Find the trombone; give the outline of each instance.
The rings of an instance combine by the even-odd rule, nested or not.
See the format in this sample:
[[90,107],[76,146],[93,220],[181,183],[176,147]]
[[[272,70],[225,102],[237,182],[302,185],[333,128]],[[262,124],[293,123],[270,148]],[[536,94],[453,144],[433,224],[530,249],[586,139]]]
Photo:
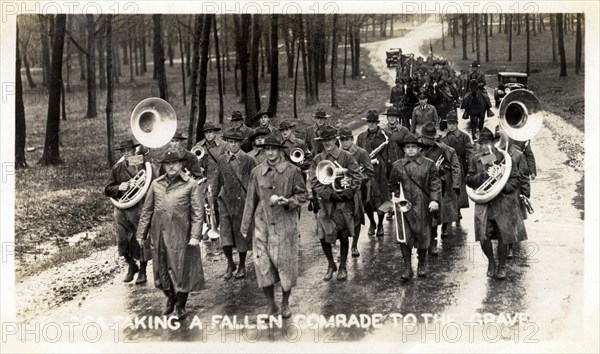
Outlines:
[[[400,191],[400,195],[397,199],[395,196],[395,193],[392,192],[392,197],[394,213],[394,220],[396,232],[396,238],[399,243],[406,243],[406,230],[404,217],[404,213],[410,210],[412,206],[410,202],[406,200],[401,182],[399,182]],[[397,203],[400,209],[400,213],[402,232],[402,238],[400,238],[399,231],[397,224],[398,216],[398,212],[396,206]]]

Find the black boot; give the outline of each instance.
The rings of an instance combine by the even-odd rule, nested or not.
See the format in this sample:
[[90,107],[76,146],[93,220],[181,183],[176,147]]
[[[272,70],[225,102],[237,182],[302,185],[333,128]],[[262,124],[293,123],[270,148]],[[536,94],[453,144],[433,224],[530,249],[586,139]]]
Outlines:
[[269,304],[268,313],[269,316],[276,316],[279,311],[279,309],[276,304],[274,298],[274,289],[273,285],[265,287],[262,288],[264,293],[267,298]]
[[328,265],[328,268],[323,280],[328,281],[332,279],[333,275],[333,273],[337,271],[337,267],[335,263],[334,262],[330,262]]
[[504,244],[501,240],[499,240],[498,245],[498,270],[496,276],[497,279],[502,280],[506,279],[506,266],[505,268],[507,254],[508,252],[508,246]]
[[146,273],[147,263],[148,262],[140,261],[139,273],[138,274],[135,284],[143,284],[147,283],[147,277]]
[[347,275],[346,264],[348,254],[349,242],[348,238],[344,238],[340,239],[340,265],[337,278],[338,281],[343,281],[347,279]]
[[383,223],[383,222],[385,215],[384,213],[377,213],[378,219],[378,225],[376,235],[378,237],[382,237],[384,236]]
[[412,254],[411,256],[412,250],[405,244],[401,244],[401,251],[404,261],[404,266],[405,264],[404,270],[401,276],[402,280],[407,281],[409,281],[413,276],[412,264],[411,260]]
[[233,260],[232,250],[232,246],[225,246],[224,245],[223,250],[228,262],[228,266],[227,267],[226,272],[223,276],[224,279],[230,279],[232,276],[234,271],[236,270],[236,266]]
[[164,293],[167,298],[165,309],[162,314],[162,315],[166,316],[172,314],[175,308],[176,298],[172,290],[164,290]]
[[283,291],[282,294],[282,305],[281,312],[282,318],[290,318],[292,314],[289,305],[289,298],[291,293],[291,289],[290,291]]
[[188,296],[188,292],[178,292],[176,295],[175,300],[176,298],[175,304],[176,314],[178,319],[180,320],[184,319],[187,315],[187,312],[185,308]]
[[417,253],[418,255],[418,266],[417,273],[418,277],[427,277],[427,250],[425,249],[418,249]]
[[481,243],[481,247],[483,252],[488,260],[488,264],[487,275],[489,277],[494,277],[496,265],[494,256],[493,252],[493,248],[492,244],[490,240],[486,240]]
[[443,223],[441,229],[441,238],[446,238],[448,235],[448,230],[447,232],[448,224],[449,223]]
[[437,243],[437,226],[435,227],[433,227],[431,233],[431,240],[430,245],[428,251],[431,256],[438,256]]
[[323,280],[327,281],[331,280],[333,276],[333,272],[337,271],[337,267],[333,259],[333,255],[332,246],[330,243],[328,243],[321,239],[321,243],[323,251],[328,261],[328,268]]
[[246,257],[246,252],[239,252],[240,261],[238,270],[235,275],[236,280],[237,279],[241,279],[246,277],[245,261]]
[[132,257],[126,256],[125,255],[125,259],[128,264],[128,271],[126,276],[123,280],[123,282],[127,283],[131,282],[134,278],[135,274],[139,271],[139,267],[137,266],[136,261]]

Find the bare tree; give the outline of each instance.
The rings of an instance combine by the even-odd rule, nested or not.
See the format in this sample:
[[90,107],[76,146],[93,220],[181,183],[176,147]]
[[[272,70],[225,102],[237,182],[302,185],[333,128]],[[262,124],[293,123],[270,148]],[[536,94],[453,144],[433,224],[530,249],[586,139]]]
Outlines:
[[206,119],[207,114],[206,97],[206,86],[208,72],[207,70],[208,66],[209,46],[211,28],[211,24],[215,16],[214,14],[206,14],[204,17],[201,41],[200,65],[199,69],[198,98],[198,123],[196,127],[196,141],[202,140],[204,136],[203,129]]
[[444,26],[444,15],[440,16],[441,22],[441,26],[442,32],[441,30],[442,36],[442,50],[445,50],[445,43]]
[[[344,59],[343,80],[343,84],[345,87],[346,83],[347,61],[347,55],[348,37],[349,31],[348,20],[348,16],[346,13],[345,18],[345,26],[344,47]],[[391,35],[393,36],[393,30]],[[392,21],[393,19],[393,14],[392,16]],[[392,29],[393,29],[393,25],[392,25]],[[392,23],[393,24],[393,20]]]
[[513,24],[513,15],[511,14],[509,14],[509,20],[508,25],[509,29],[508,30],[509,44],[508,57],[508,61],[512,61],[512,44]]
[[219,46],[219,40],[217,26],[217,20],[215,16],[213,23],[213,29],[215,48],[215,52],[217,71],[217,77],[218,81],[217,83],[218,87],[219,101],[219,123],[222,124],[224,123],[224,113],[223,90],[223,82],[224,72],[221,71],[220,53]]
[[251,22],[250,61],[250,68],[247,77],[247,96],[245,108],[246,118],[246,124],[250,126],[254,124],[253,118],[261,108],[260,97],[258,85],[259,45],[261,34],[260,15],[252,15]]
[[583,16],[582,12],[577,14],[576,35],[576,51],[575,66],[576,74],[579,74],[581,70],[582,64],[582,28]]
[[475,14],[474,16],[475,16],[473,20],[475,21],[475,32],[476,40],[475,38],[476,44],[476,57],[478,62],[482,61],[481,60],[480,49],[480,21],[479,14]]
[[468,60],[467,51],[467,37],[468,23],[468,19],[466,14],[462,14],[461,16],[462,28],[461,36],[462,44],[462,60]]
[[271,18],[270,59],[271,68],[270,71],[270,95],[268,109],[275,117],[277,114],[278,99],[279,87],[279,72],[278,68],[279,64],[278,57],[279,56],[278,49],[278,25],[279,19],[278,15],[274,14]]
[[49,85],[48,84],[50,69],[50,59],[49,38],[48,23],[52,21],[52,15],[38,15],[39,24],[40,28],[40,33],[42,48],[42,54],[43,84],[45,86]]
[[105,18],[106,45],[107,51],[106,64],[107,78],[106,95],[107,93],[106,108],[107,140],[107,162],[108,166],[113,166],[115,162],[114,149],[113,151],[114,139],[113,114],[113,96],[114,76],[112,75],[113,69],[113,49],[112,26],[112,14],[107,14]]
[[28,166],[26,160],[25,152],[26,138],[26,125],[24,104],[21,74],[21,63],[19,46],[19,28],[17,25],[16,34],[16,60],[15,103],[15,168],[25,168]]
[[161,21],[162,15],[158,14],[155,14],[151,17],[153,18],[154,40],[153,39],[154,66],[156,71],[159,89],[160,98],[168,101],[167,86],[166,76],[164,64],[165,59],[164,56],[164,51],[162,43],[162,30]]
[[[331,83],[331,107],[338,108],[337,97],[337,85],[336,81],[337,57],[337,42],[338,44],[337,35],[337,27],[338,15],[334,13],[333,17],[332,30],[332,43],[331,48],[332,46],[331,61],[331,79],[330,77]],[[382,33],[385,35],[385,26]]]
[[530,22],[529,13],[525,14],[526,29],[526,72],[529,76],[530,74]]
[[47,117],[45,140],[43,155],[38,163],[42,165],[54,165],[64,163],[60,157],[59,146],[60,118],[60,107],[62,72],[62,63],[66,22],[66,14],[57,14],[56,19],[52,48],[52,62],[48,85],[48,89],[49,95]]
[[[200,40],[202,32],[203,22],[203,15],[197,14],[195,17],[195,23],[193,41],[193,49],[191,79],[191,100],[189,121],[188,128],[188,137],[192,137],[194,134],[196,116],[198,109],[198,71],[200,59]],[[187,140],[187,150],[192,147],[192,140],[191,138]]]
[[557,47],[556,40],[556,33],[555,14],[550,14],[550,25],[551,29],[552,45],[552,61],[553,63],[557,63],[557,58],[556,45]]
[[489,62],[489,35],[490,37],[492,32],[491,27],[491,22],[489,25],[490,28],[488,36],[488,14],[484,14],[485,28],[485,61],[488,62]]
[[567,75],[566,57],[564,43],[564,31],[563,14],[559,13],[556,15],[558,35],[558,44],[560,60],[560,72],[559,77],[566,77]]
[[86,14],[87,36],[87,51],[86,55],[87,63],[87,91],[88,101],[86,118],[95,118],[97,115],[96,90],[95,52],[96,52],[95,30],[94,15],[90,14]]
[[185,63],[184,56],[183,41],[181,31],[181,26],[180,21],[178,15],[175,16],[175,17],[177,24],[177,31],[180,51],[181,57],[181,69],[182,85],[183,93],[182,91],[183,99],[183,103],[185,107],[187,100],[185,74]]

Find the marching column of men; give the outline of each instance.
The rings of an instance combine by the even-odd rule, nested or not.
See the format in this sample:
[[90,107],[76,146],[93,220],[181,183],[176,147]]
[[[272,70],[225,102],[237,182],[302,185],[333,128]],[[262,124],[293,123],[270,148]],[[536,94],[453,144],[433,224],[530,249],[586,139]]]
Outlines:
[[[188,292],[203,290],[205,282],[199,248],[205,218],[204,201],[210,197],[217,220],[221,245],[228,264],[223,279],[246,278],[246,255],[251,250],[258,284],[269,301],[269,314],[274,315],[280,311],[274,300],[274,286],[280,283],[283,293],[280,313],[284,319],[291,316],[289,298],[298,276],[298,223],[301,206],[310,198],[316,218],[316,230],[327,265],[323,280],[330,281],[337,270],[337,281],[348,279],[347,260],[352,237],[351,255],[359,258],[358,239],[366,214],[370,221],[368,236],[384,236],[383,221],[386,210],[394,215],[394,228],[404,261],[403,280],[408,281],[414,276],[411,261],[413,247],[417,249],[419,277],[427,277],[427,255],[437,255],[437,225],[442,225],[441,238],[447,237],[449,224],[460,221],[460,208],[469,207],[465,186],[476,188],[487,179],[489,166],[503,161],[504,157],[494,145],[506,147],[512,163],[509,179],[501,193],[487,203],[475,203],[475,236],[488,260],[488,276],[506,279],[506,263],[514,243],[527,239],[521,208],[515,208],[522,198],[530,198],[530,180],[536,176],[535,163],[529,144],[513,141],[502,131],[492,132],[484,127],[479,138],[479,150],[474,153],[470,136],[459,130],[455,111],[447,115],[448,131],[440,136],[435,109],[427,105],[423,95],[421,107],[416,107],[411,131],[398,123],[399,112],[394,106],[386,111],[388,126],[381,129],[378,111],[369,111],[366,116],[367,130],[359,135],[355,144],[352,130],[344,126],[338,130],[327,123],[329,115],[319,109],[314,116],[316,122],[297,137],[294,132],[295,124],[292,120],[282,120],[277,128],[270,125],[271,114],[265,111],[257,116],[260,125],[254,130],[243,125],[243,115],[235,110],[230,118],[232,125],[217,136],[222,127],[208,122],[203,127],[204,138],[195,145],[205,151],[201,159],[180,145],[187,138],[177,131],[160,160],[160,175],[147,176],[153,180],[144,200],[127,209],[115,208],[114,216],[119,254],[125,258],[128,268],[124,282],[131,282],[138,272],[137,284],[146,283],[146,263],[153,259],[154,285],[163,291],[167,299],[164,316],[175,312],[179,318],[185,317]],[[128,190],[130,181],[143,167],[146,158],[133,139],[126,139],[117,146],[124,156],[112,169],[104,194],[117,199]],[[340,239],[339,267],[334,260],[332,246]],[[494,256],[491,239],[498,239],[498,261]],[[293,149],[302,151],[301,157],[290,156]],[[241,147],[251,143],[253,149],[246,153]],[[238,264],[233,257],[234,247],[238,254]]]

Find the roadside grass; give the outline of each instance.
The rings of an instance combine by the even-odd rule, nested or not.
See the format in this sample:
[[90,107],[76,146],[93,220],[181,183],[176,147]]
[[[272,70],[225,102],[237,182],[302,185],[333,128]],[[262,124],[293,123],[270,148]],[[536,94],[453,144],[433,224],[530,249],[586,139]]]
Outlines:
[[[15,244],[17,258],[16,271],[17,280],[45,269],[80,258],[115,244],[112,216],[113,207],[103,190],[110,171],[107,161],[107,145],[105,112],[106,91],[97,89],[97,118],[85,118],[87,107],[87,90],[84,81],[74,80],[80,75],[77,67],[71,73],[71,91],[66,93],[67,121],[61,121],[61,140],[60,153],[64,163],[58,166],[37,166],[43,152],[47,105],[47,93],[41,85],[41,71],[33,71],[38,88],[31,90],[25,81],[24,91],[27,131],[27,147],[35,147],[34,151],[25,153],[29,168],[17,170],[15,186]],[[350,65],[345,87],[342,83],[344,52],[340,46],[338,57],[337,80],[339,109],[330,107],[331,100],[329,64],[327,68],[327,83],[319,84],[319,103],[309,106],[305,104],[302,71],[298,75],[298,129],[314,123],[312,116],[318,107],[323,107],[331,116],[331,124],[348,126],[353,128],[363,124],[360,119],[371,109],[384,110],[389,88],[368,63],[368,50],[361,49],[361,76],[354,80],[349,77]],[[158,85],[152,79],[152,64],[144,76],[137,76],[129,83],[129,68],[124,66],[115,94],[114,119],[115,142],[131,136],[129,123],[130,113],[136,104],[144,98],[158,96]],[[190,99],[188,90],[188,106],[183,105],[180,63],[171,67],[166,64],[169,100],[178,115],[178,128],[187,133]],[[280,55],[279,84],[280,92],[277,117],[272,120],[276,126],[281,119],[293,118],[293,98],[294,78],[287,78],[286,58]],[[207,121],[218,122],[218,98],[216,68],[213,62],[213,71],[209,73],[207,83]],[[243,110],[243,106],[235,95],[233,70],[225,74],[224,112],[226,118],[234,110]],[[96,239],[83,241],[70,247],[65,240],[75,234],[86,231],[98,232]],[[267,72],[259,81],[262,108],[267,109],[270,76]],[[150,151],[150,159],[154,160],[159,156],[162,148]]]
[[[548,26],[546,32],[538,32],[536,36],[530,34],[531,55],[530,64],[531,74],[528,81],[529,87],[540,100],[545,109],[560,116],[581,131],[585,129],[585,63],[582,63],[582,71],[576,76],[575,71],[575,50],[576,38],[575,33],[570,32],[564,36],[565,50],[567,57],[567,77],[559,77],[560,69],[560,62],[552,63],[552,41],[551,32]],[[485,61],[485,37],[481,34],[480,41],[481,69],[485,74],[494,75],[502,71],[511,71],[526,72],[526,35],[523,30],[519,36],[513,31],[512,61],[508,61],[508,54],[509,44],[507,35],[498,33],[498,27],[496,23],[493,27],[493,36],[488,38],[489,62]],[[476,53],[471,50],[471,37],[469,32],[467,48],[468,60],[462,60],[462,43],[459,34],[456,38],[456,48],[452,48],[452,37],[445,37],[445,50],[442,49],[442,39],[432,41],[434,55],[446,58],[452,62],[455,70],[463,70],[470,71],[470,65],[477,57]],[[486,84],[494,88],[497,84],[496,79]],[[429,49],[429,43],[423,45],[423,52],[427,53]],[[557,60],[560,60],[557,49]],[[585,31],[583,41],[585,45]]]

